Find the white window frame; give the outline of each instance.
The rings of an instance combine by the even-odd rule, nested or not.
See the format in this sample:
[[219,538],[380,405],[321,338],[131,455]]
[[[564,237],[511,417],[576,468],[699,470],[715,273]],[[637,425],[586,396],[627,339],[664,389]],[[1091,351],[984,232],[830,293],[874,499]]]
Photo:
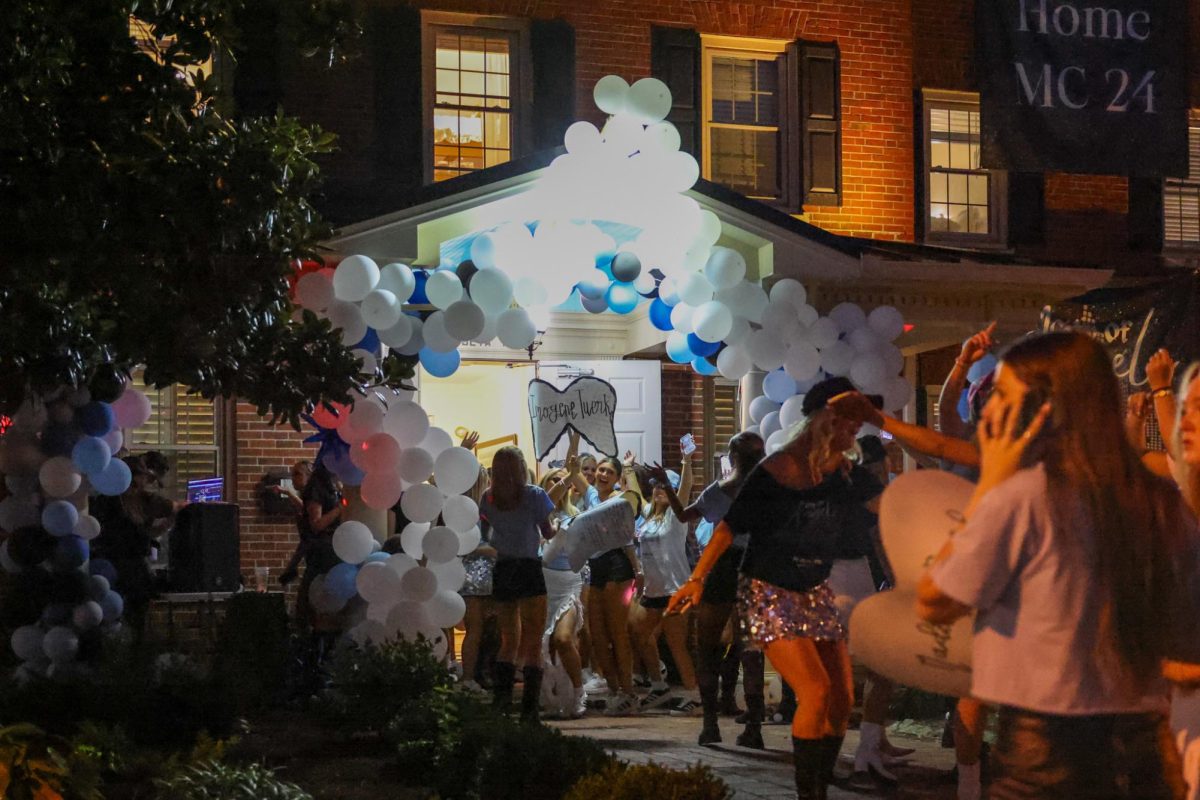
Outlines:
[[453,29],[462,34],[496,35],[503,34],[510,39],[509,72],[510,102],[510,162],[531,151],[532,143],[529,114],[532,107],[532,62],[528,19],[425,10],[421,10],[422,38],[422,113],[424,137],[422,154],[425,184],[434,184],[434,163],[433,118],[436,90],[436,35],[439,30]]
[[1195,253],[1200,250],[1200,239],[1195,241],[1175,240],[1168,238],[1167,217],[1167,206],[1173,196],[1177,197],[1185,192],[1194,193],[1200,198],[1200,122],[1192,120],[1188,128],[1189,152],[1189,174],[1187,178],[1164,178],[1162,191],[1163,237],[1163,251]]
[[[711,133],[714,128],[758,131],[769,130],[766,126],[743,125],[712,122],[712,63],[714,58],[729,57],[751,60],[777,61],[788,53],[791,41],[783,40],[701,34],[701,80],[702,84],[701,137],[701,175],[707,180],[712,180],[712,158]],[[794,208],[795,214],[800,212],[800,199],[789,196],[796,191],[791,173],[799,167],[792,163],[792,153],[798,151],[799,123],[794,100],[794,75],[781,75],[778,86],[777,101],[778,117],[775,129],[778,134],[778,151],[776,155],[779,171],[780,196],[776,198],[756,198],[766,203],[781,207]]]
[[931,110],[938,109],[980,111],[979,97],[978,93],[944,90],[922,89],[922,157],[923,173],[920,177],[924,188],[921,212],[923,218],[924,242],[931,244],[976,248],[1003,249],[1007,246],[1008,222],[1007,192],[1008,180],[1006,171],[982,169],[977,172],[987,172],[989,178],[989,198],[988,207],[989,233],[971,233],[930,230],[931,204],[930,179],[932,170],[931,137]]

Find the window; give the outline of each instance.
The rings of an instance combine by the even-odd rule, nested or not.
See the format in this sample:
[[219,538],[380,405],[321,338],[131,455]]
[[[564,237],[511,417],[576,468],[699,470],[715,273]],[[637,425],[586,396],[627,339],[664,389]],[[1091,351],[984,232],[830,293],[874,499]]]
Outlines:
[[1003,198],[1006,185],[1005,174],[981,168],[980,114],[976,94],[925,91],[924,95],[925,143],[925,227],[927,241],[973,245],[1004,242],[1005,212]]
[[1168,178],[1164,181],[1163,200],[1164,247],[1193,248],[1200,247],[1200,127],[1191,127],[1188,132],[1189,138],[1189,170],[1187,179]]
[[703,75],[704,97],[703,136],[703,173],[706,178],[753,198],[773,202],[786,202],[784,166],[793,133],[784,101],[786,91],[787,43],[782,41],[738,39],[733,41],[725,37],[704,37]]
[[465,15],[426,12],[424,16],[423,45],[426,53],[424,86],[427,127],[427,181],[436,182],[507,162],[517,154],[521,118],[520,92],[525,36],[520,21],[490,18],[478,19]]
[[[151,403],[151,415],[145,424],[135,429],[124,431],[125,447],[135,455],[154,450],[161,452],[171,465],[163,489],[165,494],[175,500],[186,500],[186,487],[189,480],[221,475],[220,438],[220,414],[214,403],[194,394],[188,394],[185,387],[172,386],[159,390],[143,385],[141,371],[136,371],[130,386],[146,393]],[[233,487],[226,487],[227,500]]]

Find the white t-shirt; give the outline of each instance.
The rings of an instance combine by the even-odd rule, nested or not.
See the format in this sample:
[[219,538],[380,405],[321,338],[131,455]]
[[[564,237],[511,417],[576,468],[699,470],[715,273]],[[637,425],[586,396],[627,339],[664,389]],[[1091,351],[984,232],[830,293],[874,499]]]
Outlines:
[[1167,685],[1162,679],[1153,681],[1143,696],[1118,678],[1111,666],[1116,656],[1100,638],[1101,597],[1098,592],[1089,539],[1090,529],[1081,510],[1059,509],[1063,517],[1078,520],[1069,532],[1058,530],[1051,515],[1045,469],[1040,465],[1020,471],[988,493],[961,532],[954,537],[952,555],[931,569],[931,579],[945,595],[979,610],[975,622],[972,695],[984,701],[1050,714],[1081,715],[1167,710]]
[[691,573],[686,552],[687,524],[680,521],[669,508],[663,516],[644,521],[640,526],[638,534],[640,545],[639,555],[644,573],[644,597],[657,598],[672,595],[687,581]]

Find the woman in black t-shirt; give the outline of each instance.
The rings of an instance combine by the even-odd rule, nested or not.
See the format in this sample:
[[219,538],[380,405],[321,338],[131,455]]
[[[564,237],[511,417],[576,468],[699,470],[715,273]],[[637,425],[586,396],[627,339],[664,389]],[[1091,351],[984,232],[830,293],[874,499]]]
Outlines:
[[299,520],[300,535],[304,549],[305,571],[298,590],[297,609],[299,618],[314,628],[328,627],[328,621],[320,620],[312,607],[309,597],[309,591],[314,578],[326,573],[340,561],[333,549],[332,542],[333,533],[343,519],[344,511],[341,494],[335,478],[325,465],[319,462],[314,469],[301,495],[304,508]]

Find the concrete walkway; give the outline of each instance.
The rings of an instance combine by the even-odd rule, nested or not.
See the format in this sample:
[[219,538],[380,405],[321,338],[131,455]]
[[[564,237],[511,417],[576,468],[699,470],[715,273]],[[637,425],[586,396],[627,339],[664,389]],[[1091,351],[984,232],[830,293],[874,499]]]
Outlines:
[[[699,762],[709,766],[733,789],[736,800],[782,799],[796,797],[792,771],[790,733],[786,725],[770,725],[763,728],[766,751],[749,750],[735,746],[734,739],[741,728],[731,720],[722,719],[721,727],[724,743],[703,748],[695,743],[701,725],[698,718],[673,717],[663,714],[645,714],[637,717],[611,718],[593,713],[580,720],[547,722],[564,732],[589,737],[601,742],[617,756],[633,763],[654,762],[674,767],[686,767]],[[937,742],[914,739],[891,734],[895,744],[916,748],[908,766],[897,770],[901,782],[895,787],[877,787],[875,791],[859,793],[831,786],[830,800],[849,800],[853,798],[878,797],[930,800],[954,800],[954,786],[946,776],[954,762],[952,750],[942,749]],[[844,756],[853,755],[858,739],[857,731],[850,731],[843,748]]]

